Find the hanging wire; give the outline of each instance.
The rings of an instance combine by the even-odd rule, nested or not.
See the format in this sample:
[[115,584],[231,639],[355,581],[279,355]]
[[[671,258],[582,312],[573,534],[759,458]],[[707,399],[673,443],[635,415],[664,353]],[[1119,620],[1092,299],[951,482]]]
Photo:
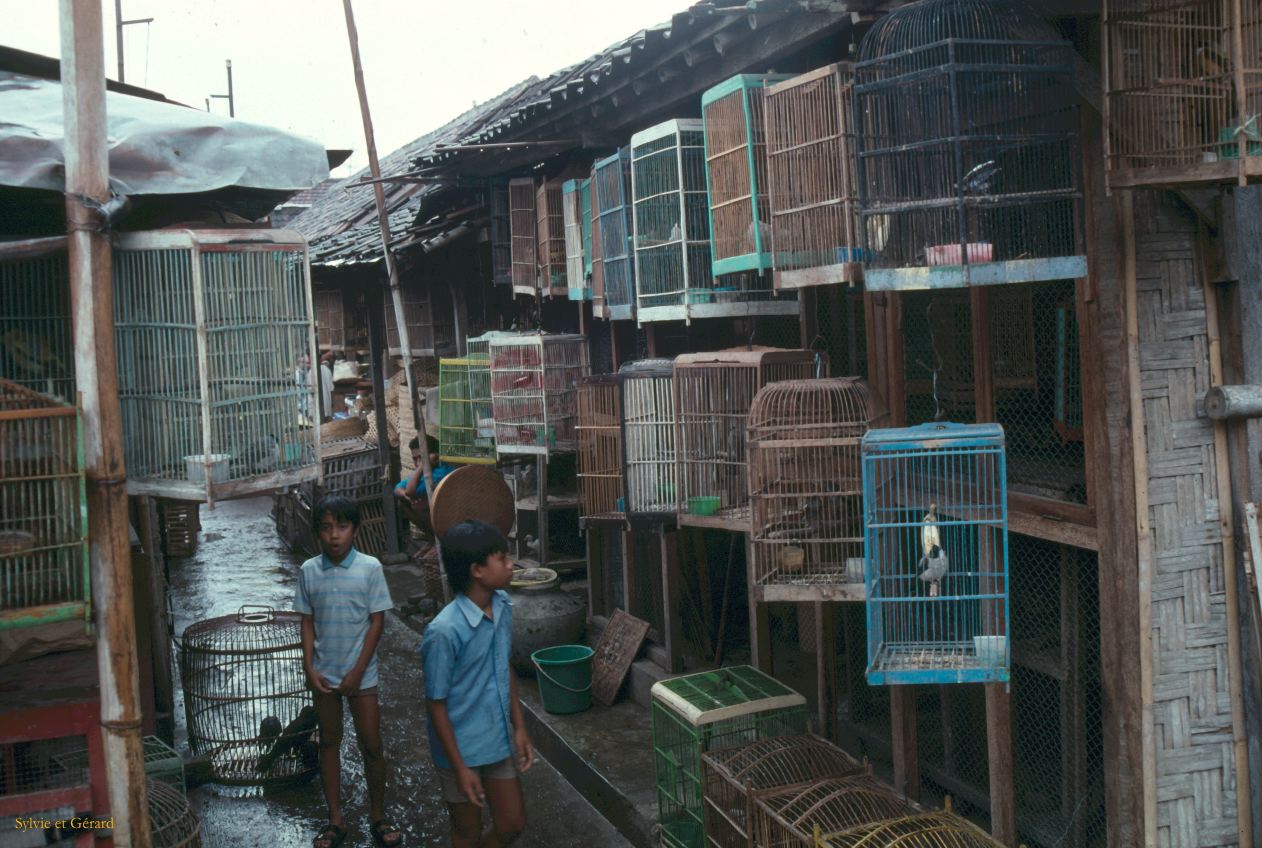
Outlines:
[[938,351],[937,343],[932,316],[933,303],[931,300],[926,307],[926,323],[934,362],[932,366],[919,359],[916,360],[916,364],[930,373],[931,377],[931,388],[934,407],[933,421],[942,420],[943,412],[938,393],[938,375],[944,366],[943,361]]

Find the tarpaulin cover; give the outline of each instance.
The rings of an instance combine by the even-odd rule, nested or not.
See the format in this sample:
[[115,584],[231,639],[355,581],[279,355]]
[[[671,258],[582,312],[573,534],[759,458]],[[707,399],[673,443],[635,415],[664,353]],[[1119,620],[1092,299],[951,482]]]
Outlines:
[[[267,126],[225,118],[191,108],[108,92],[106,98],[110,183],[113,193],[127,195],[200,193],[231,187],[295,192],[316,185],[329,175],[325,149],[320,143]],[[0,186],[64,191],[62,83],[0,71]]]

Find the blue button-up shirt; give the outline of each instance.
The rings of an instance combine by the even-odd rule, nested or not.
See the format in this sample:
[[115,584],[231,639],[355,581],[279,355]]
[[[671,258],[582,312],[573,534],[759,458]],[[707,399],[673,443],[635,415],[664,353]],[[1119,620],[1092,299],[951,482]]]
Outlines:
[[[445,701],[458,749],[465,765],[472,767],[496,763],[512,755],[509,668],[512,627],[512,606],[506,592],[499,590],[493,594],[490,618],[464,594],[459,594],[426,626],[420,646],[427,699]],[[437,766],[449,770],[451,765],[442,748],[431,721],[428,730],[430,748]]]
[[[363,649],[372,614],[394,608],[380,562],[374,557],[358,552],[352,547],[341,563],[334,563],[322,554],[306,561],[300,569],[293,606],[296,612],[313,616],[315,628],[314,670],[325,677],[331,685],[337,686],[356,663]],[[374,652],[363,674],[359,688],[368,689],[378,685],[377,657]]]

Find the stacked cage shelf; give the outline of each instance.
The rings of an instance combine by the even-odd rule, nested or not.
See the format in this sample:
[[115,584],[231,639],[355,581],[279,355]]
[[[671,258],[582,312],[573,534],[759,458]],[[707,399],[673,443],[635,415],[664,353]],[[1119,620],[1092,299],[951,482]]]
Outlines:
[[748,474],[746,451],[748,415],[756,394],[767,384],[779,381],[827,376],[827,360],[809,351],[756,348],[681,355],[675,359],[674,378],[678,480],[677,497],[680,524],[746,532],[750,529]]
[[624,147],[615,154],[595,163],[593,171],[593,210],[599,221],[599,238],[603,268],[605,306],[609,320],[627,320],[634,317],[635,291],[635,264],[632,245],[631,160],[629,149]]
[[76,402],[76,394],[68,269],[64,247],[52,248],[41,255],[31,256],[25,251],[11,258],[0,243],[0,378],[68,403]]
[[903,290],[1079,278],[1087,274],[1081,235],[1081,167],[1073,47],[1022,5],[996,0],[925,0],[898,8],[879,20],[861,41],[855,82],[860,205],[869,255],[864,281],[868,290]]
[[827,284],[852,284],[863,281],[861,231],[859,219],[853,103],[853,65],[839,62],[772,85],[766,90],[764,107],[766,127],[767,186],[774,286],[780,290]]
[[511,277],[514,295],[538,296],[539,292],[537,261],[536,220],[536,187],[533,177],[509,179],[508,189]]
[[576,388],[580,379],[590,373],[586,337],[579,335],[504,334],[491,337],[489,348],[492,402],[497,455],[526,454],[547,456],[552,453],[575,452],[577,415]]
[[536,194],[535,205],[537,248],[536,256],[538,279],[541,292],[544,296],[568,298],[566,274],[566,238],[565,234],[566,220],[563,207],[562,178],[544,179],[539,185]]
[[1241,185],[1262,175],[1262,130],[1258,116],[1262,109],[1262,6],[1255,2],[1232,3],[1219,0],[1106,0],[1104,7],[1104,56],[1107,179],[1112,187],[1188,185],[1237,182]]
[[318,431],[300,427],[302,405],[316,406],[315,386],[295,384],[294,367],[304,355],[316,360],[316,348],[306,243],[296,232],[251,230],[176,230],[123,234],[114,255],[115,319],[119,385],[129,492],[188,500],[212,500],[276,490],[317,476]]
[[749,415],[749,472],[752,515],[751,545],[754,598],[764,601],[811,601],[862,598],[864,566],[861,457],[860,442],[873,420],[873,406],[865,382],[852,378],[790,380],[769,384],[756,394]]

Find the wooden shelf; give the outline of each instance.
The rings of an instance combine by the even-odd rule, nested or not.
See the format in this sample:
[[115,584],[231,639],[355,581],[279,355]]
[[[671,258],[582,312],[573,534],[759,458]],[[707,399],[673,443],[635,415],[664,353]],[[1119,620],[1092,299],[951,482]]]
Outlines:
[[[557,495],[547,495],[547,506],[549,510],[578,509],[578,498],[577,493],[565,493]],[[538,497],[533,495],[516,500],[516,506],[519,511],[537,512],[539,508]]]

